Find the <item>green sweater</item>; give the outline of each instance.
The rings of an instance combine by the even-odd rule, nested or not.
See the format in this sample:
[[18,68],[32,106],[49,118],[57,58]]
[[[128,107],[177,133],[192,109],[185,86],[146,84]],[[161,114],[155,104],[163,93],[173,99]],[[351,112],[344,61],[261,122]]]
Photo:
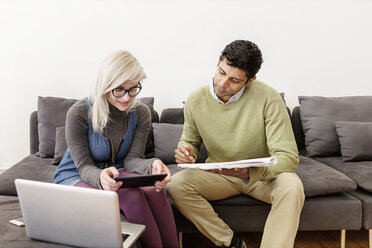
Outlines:
[[218,103],[211,95],[208,86],[201,87],[193,92],[188,98],[185,105],[185,119],[184,128],[180,143],[184,141],[193,147],[197,158],[200,146],[204,142],[208,152],[208,158],[205,162],[222,162],[246,159],[267,157],[272,156],[277,158],[278,162],[276,165],[268,167],[250,168],[250,184],[260,180],[268,180],[274,178],[281,172],[293,172],[296,168],[299,161],[297,148],[293,133],[289,116],[284,103],[279,94],[273,89],[267,85],[261,82],[256,80],[247,87],[239,100],[235,102],[227,104]]

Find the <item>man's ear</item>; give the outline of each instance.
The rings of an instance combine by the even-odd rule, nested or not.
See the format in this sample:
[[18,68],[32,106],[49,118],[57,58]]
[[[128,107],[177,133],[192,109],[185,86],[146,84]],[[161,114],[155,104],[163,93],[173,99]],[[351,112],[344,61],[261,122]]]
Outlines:
[[247,81],[245,85],[246,87],[250,85],[255,79],[256,81],[256,76],[253,77]]

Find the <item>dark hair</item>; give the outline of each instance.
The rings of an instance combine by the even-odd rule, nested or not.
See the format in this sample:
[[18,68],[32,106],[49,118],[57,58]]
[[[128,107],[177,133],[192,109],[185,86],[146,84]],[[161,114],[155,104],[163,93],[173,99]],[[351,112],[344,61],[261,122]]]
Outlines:
[[247,75],[248,80],[254,77],[261,67],[263,61],[261,52],[257,45],[252,42],[245,40],[236,40],[226,46],[222,53],[220,57],[221,61],[226,57],[226,63],[231,66],[236,67],[246,72],[246,77]]

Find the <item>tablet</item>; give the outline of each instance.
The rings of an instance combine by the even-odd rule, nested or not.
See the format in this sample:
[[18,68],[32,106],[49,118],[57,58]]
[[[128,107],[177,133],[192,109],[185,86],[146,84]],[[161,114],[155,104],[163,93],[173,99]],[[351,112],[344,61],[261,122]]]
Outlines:
[[154,186],[156,181],[161,181],[168,175],[166,174],[151,174],[147,175],[132,176],[116,177],[112,178],[117,181],[122,181],[123,183],[121,187],[122,188],[132,188],[137,187]]

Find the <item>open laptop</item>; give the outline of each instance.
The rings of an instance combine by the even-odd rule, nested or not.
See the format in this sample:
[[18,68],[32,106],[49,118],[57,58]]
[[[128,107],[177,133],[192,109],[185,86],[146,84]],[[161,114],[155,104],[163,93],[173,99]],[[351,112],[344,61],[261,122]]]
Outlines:
[[19,179],[15,179],[15,183],[19,199],[27,235],[31,238],[51,242],[80,247],[131,247],[143,232],[145,228],[145,225],[134,224],[120,221],[120,214],[117,194],[114,192],[92,189],[48,183]]

